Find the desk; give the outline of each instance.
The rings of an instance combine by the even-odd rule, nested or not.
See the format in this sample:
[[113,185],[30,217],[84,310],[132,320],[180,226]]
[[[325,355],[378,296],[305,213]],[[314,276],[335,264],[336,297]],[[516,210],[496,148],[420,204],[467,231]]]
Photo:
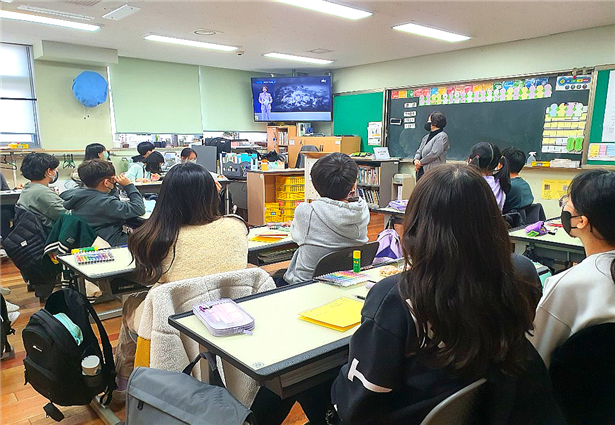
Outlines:
[[[271,250],[282,250],[296,248],[297,244],[292,239],[289,233],[287,237],[276,242],[259,242],[251,241],[252,238],[266,232],[270,232],[267,226],[251,228],[248,237],[248,263],[258,266],[269,263],[258,259],[258,254]],[[282,261],[287,259],[276,260],[270,263]]]
[[556,235],[547,234],[542,236],[534,237],[526,236],[525,227],[514,229],[508,234],[515,247],[515,253],[519,254],[523,254],[528,247],[533,248],[536,255],[560,261],[571,262],[581,262],[585,257],[585,250],[579,238],[571,238],[562,228],[550,227],[547,222],[547,229],[557,229]]
[[14,190],[10,190],[0,191],[0,204],[3,205],[15,205],[18,200],[20,195],[22,191],[21,189],[16,189]]
[[405,216],[405,211],[401,211],[394,208],[386,207],[381,208],[376,208],[370,209],[370,211],[382,214],[385,216],[385,228],[390,219],[393,219],[394,224],[402,224]]
[[[126,247],[121,248],[113,248],[110,250],[113,254],[115,260],[111,262],[90,264],[77,264],[74,255],[69,255],[58,256],[58,260],[64,265],[76,273],[78,277],[78,287],[80,292],[85,294],[85,279],[94,282],[99,282],[129,275],[134,272],[135,268],[131,253]],[[109,291],[114,294],[123,293],[128,293],[137,291],[146,290],[146,287],[137,283],[126,280],[110,284]],[[101,320],[121,316],[121,308],[104,311],[98,314]]]
[[257,320],[253,335],[236,335],[228,337],[214,337],[192,312],[169,316],[169,324],[248,375],[283,398],[291,396],[336,376],[336,369],[348,362],[348,346],[350,338],[358,328],[358,325],[345,332],[341,332],[300,320],[297,313],[320,306],[343,296],[366,295],[367,291],[363,284],[342,288],[322,283],[307,282],[303,284],[293,285],[236,300]]

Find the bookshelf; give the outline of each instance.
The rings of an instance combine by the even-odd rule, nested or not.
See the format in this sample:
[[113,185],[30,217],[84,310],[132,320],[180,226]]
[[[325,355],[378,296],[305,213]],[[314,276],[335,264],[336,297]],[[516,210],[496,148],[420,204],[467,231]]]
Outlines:
[[359,172],[357,184],[357,189],[358,195],[364,199],[369,204],[370,208],[379,208],[386,207],[393,198],[392,189],[392,184],[393,176],[398,173],[399,164],[399,160],[395,159],[387,160],[377,160],[362,158],[353,158],[359,167]]
[[269,151],[274,150],[281,154],[289,154],[289,141],[297,137],[297,127],[294,125],[288,125],[286,126],[267,126],[267,150]]

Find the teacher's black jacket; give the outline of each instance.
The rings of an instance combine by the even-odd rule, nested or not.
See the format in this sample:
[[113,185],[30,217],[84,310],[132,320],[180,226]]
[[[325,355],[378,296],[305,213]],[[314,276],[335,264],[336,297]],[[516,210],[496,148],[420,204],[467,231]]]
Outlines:
[[[399,292],[397,275],[377,283],[370,291],[362,311],[362,324],[350,340],[349,363],[343,366],[331,389],[332,402],[344,424],[419,424],[434,406],[455,392],[477,379],[458,378],[447,369],[433,369],[420,362],[415,356],[406,356],[405,351],[408,342],[417,338],[413,319]],[[489,374],[485,393],[487,408],[483,415],[486,424],[566,424],[551,394],[551,385],[548,373],[540,356],[528,340],[526,345],[527,355],[527,370],[516,378],[509,377],[496,370]],[[540,285],[534,265],[525,257],[513,255],[515,270]]]

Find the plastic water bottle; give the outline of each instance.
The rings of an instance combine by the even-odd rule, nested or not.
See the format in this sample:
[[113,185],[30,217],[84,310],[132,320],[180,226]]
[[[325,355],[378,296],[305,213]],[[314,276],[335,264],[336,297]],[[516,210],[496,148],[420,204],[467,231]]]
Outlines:
[[529,152],[529,156],[526,163],[527,166],[532,166],[532,164],[535,160],[536,162],[536,152]]

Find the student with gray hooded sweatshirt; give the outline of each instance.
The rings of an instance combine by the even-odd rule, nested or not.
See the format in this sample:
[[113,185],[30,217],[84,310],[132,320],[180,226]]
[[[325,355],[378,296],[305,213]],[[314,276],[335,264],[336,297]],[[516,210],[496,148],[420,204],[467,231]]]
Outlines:
[[[125,175],[115,175],[115,169],[112,163],[98,159],[93,159],[82,163],[78,168],[78,174],[85,187],[66,191],[61,194],[61,198],[64,199],[64,207],[85,220],[96,232],[99,236],[113,246],[126,244],[129,236],[122,231],[125,220],[138,217],[145,213],[145,208],[143,198],[141,194]],[[123,201],[110,193],[115,186],[115,182],[122,186],[128,197],[129,201]]]
[[311,176],[314,187],[321,197],[310,203],[303,203],[297,206],[291,228],[291,234],[294,241],[299,245],[284,276],[284,281],[293,284],[311,280],[314,269],[321,258],[327,254],[342,249],[362,244],[368,242],[367,231],[370,215],[367,203],[362,199],[355,201],[349,201],[349,194],[354,191],[358,173],[358,165],[348,155],[340,153],[332,153],[317,161],[311,171]]

